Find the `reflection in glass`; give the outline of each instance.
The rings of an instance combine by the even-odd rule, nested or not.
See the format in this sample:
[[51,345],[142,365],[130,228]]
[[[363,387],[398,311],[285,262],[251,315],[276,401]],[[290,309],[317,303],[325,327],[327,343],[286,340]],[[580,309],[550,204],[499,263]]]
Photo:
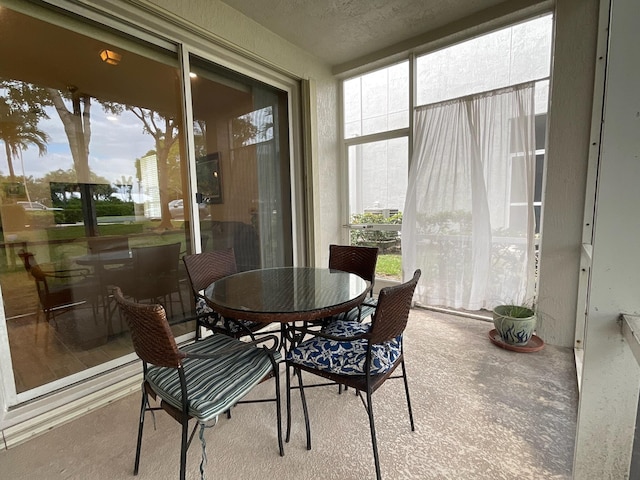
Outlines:
[[[183,146],[180,76],[176,54],[122,40],[112,45],[3,8],[0,14],[0,29],[11,42],[0,42],[0,151],[4,153],[4,167],[0,166],[0,211],[1,221],[0,280],[17,394],[62,379],[133,352],[126,327],[109,309],[108,285],[124,285],[133,270],[131,249],[179,243],[181,253],[190,248],[184,218],[173,218],[169,204],[185,198],[186,172]],[[169,273],[183,292],[145,300],[165,302],[169,311],[181,312],[182,299],[189,299],[185,276],[176,268]]]
[[197,182],[198,190],[196,197],[205,211],[200,207],[200,226],[203,250],[207,251],[234,248],[238,271],[293,265],[293,255],[291,227],[292,223],[288,140],[287,93],[192,56],[191,61],[191,86],[193,105]]

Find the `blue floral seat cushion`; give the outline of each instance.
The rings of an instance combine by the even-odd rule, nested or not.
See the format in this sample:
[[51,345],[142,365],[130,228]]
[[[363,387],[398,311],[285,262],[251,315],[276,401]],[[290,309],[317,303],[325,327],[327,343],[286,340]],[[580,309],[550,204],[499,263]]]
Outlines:
[[210,328],[216,327],[228,330],[232,334],[236,334],[240,332],[248,333],[247,330],[252,331],[258,322],[248,321],[250,320],[237,320],[224,322],[224,318],[216,313],[207,303],[205,299],[201,297],[197,297],[195,306],[196,314],[200,319],[203,324]]
[[[343,341],[333,340],[321,337],[315,337],[303,342],[289,352],[286,357],[288,361],[324,371],[345,375],[365,375],[365,370],[367,340],[361,339],[350,341]],[[401,349],[402,335],[385,343],[372,346],[371,374],[383,374],[390,369],[401,354]],[[360,335],[369,331],[371,324],[354,321],[340,321],[331,323],[321,331],[327,334],[344,337]]]

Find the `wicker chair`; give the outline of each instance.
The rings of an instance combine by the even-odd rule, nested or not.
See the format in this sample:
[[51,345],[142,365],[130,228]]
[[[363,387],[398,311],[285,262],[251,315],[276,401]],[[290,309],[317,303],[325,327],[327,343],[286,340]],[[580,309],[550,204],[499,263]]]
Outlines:
[[172,294],[177,293],[183,316],[185,312],[179,280],[180,243],[178,243],[131,248],[132,262],[132,274],[128,277],[122,277],[118,280],[113,279],[112,284],[121,287],[124,293],[137,301],[148,300],[154,303],[159,303],[168,308],[169,312],[173,316]]
[[85,304],[91,304],[92,310],[95,317],[98,286],[91,276],[89,270],[85,268],[69,269],[45,269],[37,263],[32,252],[21,250],[17,255],[22,259],[25,269],[31,278],[35,281],[38,298],[47,322],[55,321],[55,315]]
[[370,283],[369,297],[358,307],[342,314],[327,319],[327,323],[337,320],[351,321],[356,320],[361,321],[371,315],[375,311],[377,304],[377,299],[373,297],[373,289],[375,281],[375,272],[378,254],[378,247],[372,247],[353,246],[343,245],[335,245],[330,245],[329,268],[344,271],[358,275]]
[[[200,469],[203,476],[206,457],[203,433],[206,426],[216,421],[219,415],[239,403],[275,401],[276,407],[278,445],[280,457],[284,455],[281,427],[281,409],[278,366],[281,356],[274,348],[256,347],[257,342],[243,342],[221,334],[216,334],[181,348],[177,346],[166,317],[165,309],[160,305],[139,304],[125,299],[119,287],[114,287],[113,294],[119,309],[129,325],[135,352],[142,361],[143,369],[142,397],[134,469],[134,475],[138,474],[145,413],[162,409],[181,424],[180,480],[185,480],[187,451],[199,425],[202,444],[202,461]],[[255,385],[273,376],[275,380],[275,398],[246,401],[241,400]],[[189,437],[188,421],[194,417],[197,421]],[[151,407],[149,397],[160,400],[160,407]],[[277,345],[277,337],[263,337],[260,341],[272,341]]]
[[[373,394],[388,378],[403,378],[411,429],[415,430],[410,401],[408,384],[404,361],[402,336],[407,323],[413,295],[421,273],[418,269],[411,280],[403,284],[384,288],[380,291],[378,306],[372,318],[371,324],[349,321],[336,322],[321,332],[310,331],[306,329],[301,333],[315,335],[289,351],[286,356],[287,372],[286,382],[287,390],[287,426],[286,441],[289,441],[291,426],[291,382],[289,371],[290,366],[298,379],[298,387],[301,397],[305,422],[307,442],[307,449],[311,448],[310,424],[301,371],[308,372],[330,380],[330,382],[306,386],[313,387],[339,384],[355,388],[367,411],[369,419],[376,474],[376,478],[380,480],[381,476],[376,437],[372,401]],[[401,375],[391,376],[398,366],[402,367]]]
[[202,291],[212,283],[226,276],[237,273],[236,261],[233,248],[219,250],[183,256],[183,260],[194,296],[197,319],[196,338],[200,338],[200,326],[216,332],[224,333],[237,338],[248,335],[254,338],[254,332],[265,327],[264,323],[222,317],[208,305]]

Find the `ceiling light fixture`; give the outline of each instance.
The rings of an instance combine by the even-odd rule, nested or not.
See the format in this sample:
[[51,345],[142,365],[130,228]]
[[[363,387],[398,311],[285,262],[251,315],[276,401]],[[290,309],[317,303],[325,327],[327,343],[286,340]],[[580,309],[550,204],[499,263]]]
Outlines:
[[100,52],[100,57],[102,60],[104,62],[111,65],[118,65],[121,60],[122,56],[119,54],[111,50],[105,49],[101,51]]

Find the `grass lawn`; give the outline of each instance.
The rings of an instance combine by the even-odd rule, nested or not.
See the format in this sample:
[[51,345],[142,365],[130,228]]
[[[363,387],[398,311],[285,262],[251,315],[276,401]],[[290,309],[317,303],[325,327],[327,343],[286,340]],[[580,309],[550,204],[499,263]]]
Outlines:
[[402,259],[401,254],[380,254],[378,258],[376,269],[377,276],[385,278],[401,280],[401,273]]

